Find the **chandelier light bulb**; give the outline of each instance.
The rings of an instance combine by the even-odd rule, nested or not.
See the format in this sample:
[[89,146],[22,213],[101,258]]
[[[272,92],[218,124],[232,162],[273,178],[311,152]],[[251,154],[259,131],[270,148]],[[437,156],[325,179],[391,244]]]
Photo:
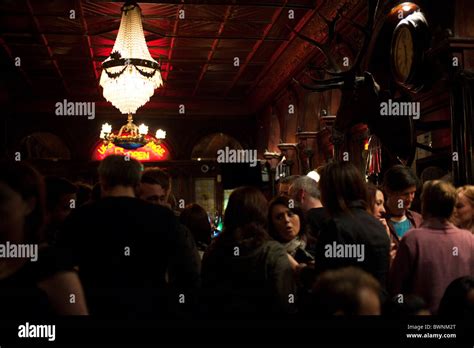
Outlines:
[[139,134],[142,135],[146,135],[148,132],[148,126],[144,125],[146,124],[141,124],[139,127]]
[[110,124],[106,123],[102,125],[101,133],[111,133],[112,131],[112,126]]
[[166,137],[166,131],[162,130],[163,129],[158,129],[156,133],[156,138],[159,139],[165,139]]

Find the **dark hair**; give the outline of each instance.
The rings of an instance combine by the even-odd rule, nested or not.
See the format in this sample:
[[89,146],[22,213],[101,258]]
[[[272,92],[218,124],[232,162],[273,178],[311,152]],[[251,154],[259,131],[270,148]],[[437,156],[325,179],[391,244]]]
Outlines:
[[432,217],[448,219],[452,216],[457,199],[457,195],[455,187],[451,183],[439,180],[425,182],[421,196],[422,204],[422,213],[424,218]]
[[423,183],[430,180],[440,180],[447,174],[445,169],[435,166],[430,166],[428,167],[427,167],[421,172],[420,177],[422,183]]
[[77,186],[68,180],[62,177],[52,176],[48,176],[43,180],[45,180],[46,194],[46,208],[49,210],[53,209],[58,204],[60,199],[62,195],[71,194],[77,193]]
[[367,203],[368,205],[367,210],[372,216],[374,213],[374,207],[376,203],[376,197],[377,191],[383,192],[382,193],[385,199],[385,193],[382,188],[369,182],[367,185],[368,196],[367,197]]
[[469,301],[469,293],[474,290],[474,277],[470,276],[463,276],[452,281],[446,289],[439,306],[438,315],[444,317],[466,319],[474,319],[474,303]]
[[376,194],[379,189],[375,185],[371,183],[367,183],[368,196],[367,197],[368,209],[369,213],[373,214],[373,208],[375,204],[376,200]]
[[204,208],[197,204],[190,204],[182,211],[179,218],[180,222],[188,228],[191,232],[197,244],[199,242],[209,245],[211,241],[211,226],[209,220],[208,214]]
[[159,185],[166,191],[168,191],[170,187],[170,178],[168,174],[166,172],[159,168],[146,168],[142,174],[141,181],[141,183],[153,184],[154,185]]
[[299,217],[300,223],[300,230],[298,235],[303,238],[307,235],[306,226],[306,221],[304,213],[302,209],[296,206],[290,209],[290,198],[286,196],[282,195],[276,197],[270,202],[268,210],[268,231],[271,237],[276,240],[282,242],[273,222],[272,215],[273,208],[277,205],[282,205],[288,208]]
[[345,315],[358,315],[361,306],[360,299],[360,290],[367,288],[373,290],[376,294],[380,294],[380,285],[376,279],[370,274],[357,267],[347,267],[339,269],[327,271],[321,274],[315,283],[313,287],[314,310],[317,315],[325,316],[332,315],[342,310]]
[[2,169],[0,172],[0,182],[4,182],[8,186],[14,191],[21,195],[22,200],[35,199],[35,207],[31,213],[25,218],[25,237],[26,243],[41,243],[45,238],[43,229],[45,221],[45,190],[44,179],[38,171],[30,165],[23,163],[2,161],[0,166]]
[[392,192],[397,192],[402,191],[410,187],[414,186],[418,186],[418,179],[411,169],[409,167],[401,165],[396,165],[387,170],[384,176],[383,183],[383,188]]
[[264,195],[255,187],[246,186],[235,189],[230,196],[226,209],[224,217],[224,226],[223,231],[217,239],[217,242],[231,240],[244,243],[251,247],[256,247],[262,244],[263,241],[271,239],[266,230],[267,224],[267,219],[268,203]]
[[98,170],[101,182],[106,187],[113,187],[121,185],[135,188],[139,184],[143,168],[142,164],[135,159],[119,155],[109,155],[101,161]]
[[333,216],[337,214],[349,211],[350,203],[354,201],[361,201],[366,209],[368,196],[367,186],[360,172],[355,166],[348,162],[331,162],[324,167],[321,171],[321,175],[319,183],[321,194],[321,199],[324,206],[327,210],[329,214]]
[[[413,294],[403,295],[399,294],[390,299],[386,305],[385,312],[389,317],[398,318],[418,315],[419,312],[423,310],[429,310],[426,303],[422,297]],[[403,296],[403,301],[401,301],[399,296]]]

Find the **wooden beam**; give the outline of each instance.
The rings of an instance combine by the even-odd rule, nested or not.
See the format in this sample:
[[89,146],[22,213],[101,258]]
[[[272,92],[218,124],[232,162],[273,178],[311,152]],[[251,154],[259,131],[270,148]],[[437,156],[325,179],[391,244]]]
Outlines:
[[232,11],[232,6],[228,6],[225,13],[223,20],[220,25],[218,30],[217,37],[214,41],[208,54],[206,63],[204,64],[202,68],[197,82],[193,91],[192,96],[195,96],[202,80],[209,66],[210,62],[214,55],[217,47],[220,41],[219,37],[221,36],[228,19]]
[[48,52],[49,57],[60,79],[67,94],[70,94],[70,90],[68,86],[66,85],[64,77],[58,65],[56,60],[53,59],[53,54],[51,49],[45,36],[45,34],[41,34],[41,30],[40,25],[38,20],[35,16],[30,1],[31,0],[27,0],[26,2],[29,12],[29,13],[33,20],[34,21],[37,32],[40,33],[40,36]]
[[285,1],[280,8],[276,9],[272,17],[271,23],[267,25],[260,40],[258,40],[253,47],[251,51],[247,56],[245,62],[240,67],[236,75],[232,81],[230,85],[225,92],[224,95],[228,95],[236,83],[242,75],[249,63],[255,54],[263,43],[265,39],[268,35],[276,22],[279,18],[283,10],[287,4],[289,0],[285,0]]
[[80,0],[76,0],[76,5],[79,10],[80,15],[81,17],[81,21],[86,37],[87,44],[90,61],[96,81],[97,91],[99,95],[102,95],[101,91],[99,87],[99,74],[96,67],[94,60],[94,54],[91,43],[90,37],[88,33],[88,26],[84,16],[84,11],[82,5],[82,1]]
[[[169,75],[172,56],[176,40],[175,35],[177,34],[179,25],[179,14],[180,10],[185,6],[178,6],[176,12],[175,19],[173,27],[173,36],[171,40],[170,47],[168,51],[168,68],[166,72],[166,78],[163,77],[164,83],[166,79],[167,81]],[[162,92],[164,96],[166,89],[166,85],[167,84],[163,83]]]
[[[189,99],[184,103],[182,98],[165,97],[157,96],[149,101],[145,106],[141,107],[137,110],[137,117],[157,117],[157,115],[168,115],[169,117],[184,118],[196,116],[204,116],[215,117],[252,116],[249,108],[238,100],[210,99],[197,98]],[[12,112],[19,114],[37,115],[48,114],[54,116],[55,105],[58,101],[58,98],[43,99],[34,98],[27,101],[23,99],[13,99],[11,104]],[[85,98],[80,101],[95,102],[96,118],[108,117],[112,114],[116,116],[120,117],[118,110],[102,98],[95,95],[88,99]],[[185,114],[179,114],[179,108],[180,104],[185,104]]]
[[[143,3],[156,4],[170,4],[201,5],[224,6],[237,5],[240,7],[256,7],[277,8],[281,7],[281,0],[272,1],[268,1],[243,0],[239,0],[238,3],[234,0],[160,0],[154,1],[146,0],[138,2],[141,4]],[[309,10],[314,9],[314,5],[307,5],[296,2],[288,4],[288,8],[289,7],[296,9],[307,9]],[[95,0],[95,2],[112,2],[110,3],[118,2],[123,3],[123,0]]]
[[[16,56],[14,57],[10,49],[2,37],[0,37],[0,44],[3,48],[10,59],[13,65],[14,65]],[[18,67],[16,67],[20,73],[23,77],[25,81],[29,86],[31,89],[33,86],[33,84],[31,80],[21,65]]]

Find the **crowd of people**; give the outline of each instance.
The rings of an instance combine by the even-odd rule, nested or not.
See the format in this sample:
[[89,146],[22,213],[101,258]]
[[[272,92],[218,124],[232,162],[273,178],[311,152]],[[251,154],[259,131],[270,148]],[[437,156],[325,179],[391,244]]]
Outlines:
[[[38,245],[38,260],[15,257],[0,257],[0,307],[6,317],[33,316],[43,318],[65,315],[86,315],[111,318],[225,318],[246,317],[259,318],[313,318],[334,315],[379,315],[394,318],[412,315],[431,315],[474,319],[474,186],[468,185],[456,189],[450,182],[441,180],[426,181],[420,188],[419,180],[410,168],[398,165],[386,170],[381,187],[368,183],[356,167],[347,162],[332,162],[319,169],[319,182],[305,175],[288,177],[280,182],[278,194],[269,201],[257,187],[237,187],[230,196],[225,212],[222,232],[215,238],[211,219],[205,209],[194,202],[178,210],[170,199],[171,181],[166,172],[157,168],[145,168],[138,161],[113,154],[99,164],[99,183],[93,187],[58,177],[44,177],[30,165],[23,163],[3,163],[0,175],[0,245]],[[421,212],[412,211],[416,191],[420,192]]]

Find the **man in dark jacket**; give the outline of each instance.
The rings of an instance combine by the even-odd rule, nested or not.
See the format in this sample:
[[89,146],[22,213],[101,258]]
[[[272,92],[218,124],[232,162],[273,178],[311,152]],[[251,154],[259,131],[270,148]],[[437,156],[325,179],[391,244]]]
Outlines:
[[330,216],[329,220],[320,234],[317,246],[315,263],[318,271],[349,266],[357,266],[371,274],[385,287],[389,264],[389,254],[390,242],[385,229],[383,225],[367,211],[367,201],[368,194],[366,184],[357,168],[348,162],[332,163],[323,168],[319,183],[322,201]]
[[388,276],[389,254],[389,239],[383,225],[366,211],[364,201],[355,201],[350,203],[348,214],[340,214],[330,219],[325,228],[321,231],[316,250],[316,268],[321,271],[325,270],[350,266],[356,266],[372,274],[384,287]]
[[317,239],[322,228],[328,217],[328,215],[321,202],[321,197],[317,182],[309,176],[300,176],[294,181],[290,187],[289,192],[290,197],[302,208],[310,228],[311,235]]
[[72,213],[66,221],[57,244],[70,259],[73,264],[78,267],[91,315],[119,318],[149,317],[160,318],[158,314],[168,317],[181,304],[184,308],[194,296],[194,291],[199,284],[200,260],[195,245],[183,229],[178,228],[177,221],[171,210],[161,206],[150,204],[135,197],[135,189],[139,183],[143,167],[139,162],[126,157],[113,155],[104,159],[99,166],[99,173],[103,198],[96,202],[83,206]]

